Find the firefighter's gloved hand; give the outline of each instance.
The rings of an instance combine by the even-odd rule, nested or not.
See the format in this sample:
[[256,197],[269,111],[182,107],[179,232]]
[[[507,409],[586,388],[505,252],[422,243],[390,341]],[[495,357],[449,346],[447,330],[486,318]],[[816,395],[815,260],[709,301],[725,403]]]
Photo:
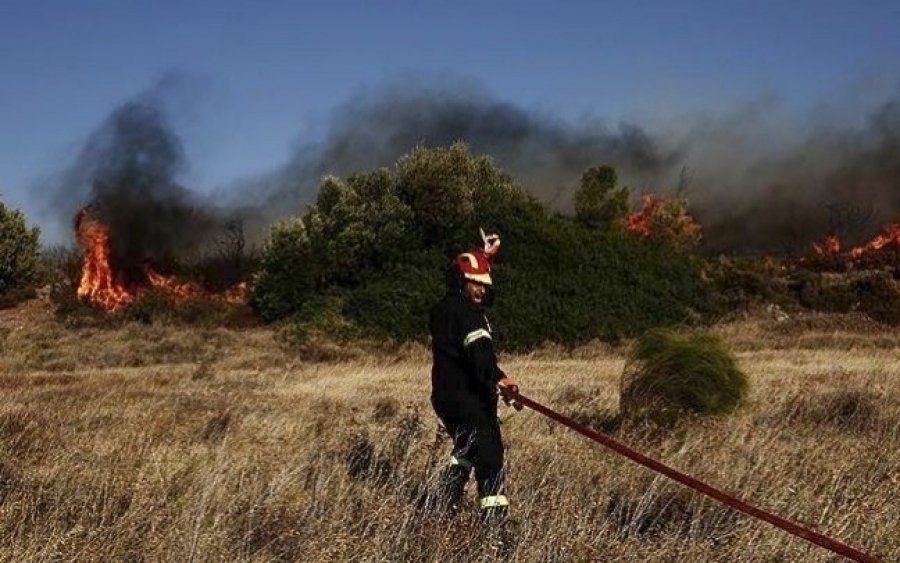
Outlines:
[[499,252],[500,246],[500,235],[493,233],[487,235],[482,228],[478,228],[483,242],[483,250],[486,257],[490,260]]
[[519,391],[518,385],[511,379],[507,377],[503,377],[498,384],[498,392],[505,404],[511,406],[517,410],[521,410],[523,406],[516,396],[518,395]]

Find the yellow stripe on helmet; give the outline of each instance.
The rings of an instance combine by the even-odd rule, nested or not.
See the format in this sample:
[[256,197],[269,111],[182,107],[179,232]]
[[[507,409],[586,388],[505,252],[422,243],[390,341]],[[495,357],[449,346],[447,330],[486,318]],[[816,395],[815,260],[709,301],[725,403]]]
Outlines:
[[490,274],[487,273],[483,274],[479,274],[463,273],[464,277],[469,280],[484,284],[485,285],[492,285],[492,280]]

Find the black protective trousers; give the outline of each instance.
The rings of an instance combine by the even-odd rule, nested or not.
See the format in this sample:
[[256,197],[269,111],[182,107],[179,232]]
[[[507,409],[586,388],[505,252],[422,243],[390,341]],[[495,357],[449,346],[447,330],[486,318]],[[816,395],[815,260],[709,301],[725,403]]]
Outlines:
[[474,469],[479,499],[502,494],[504,475],[503,467],[504,461],[504,454],[501,434],[498,419],[494,417],[477,424],[454,424],[445,422],[445,429],[454,441],[452,456],[462,462],[464,471],[458,471],[456,478],[462,481],[453,484],[462,489],[469,477],[468,463]]

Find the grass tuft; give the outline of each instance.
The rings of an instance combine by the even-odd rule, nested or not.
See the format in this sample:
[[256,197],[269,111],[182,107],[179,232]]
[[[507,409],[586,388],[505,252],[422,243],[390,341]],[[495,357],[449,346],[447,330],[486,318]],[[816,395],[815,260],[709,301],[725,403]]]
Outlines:
[[646,332],[634,345],[623,378],[620,404],[623,415],[632,418],[647,418],[662,422],[670,422],[683,413],[711,415],[731,412],[739,406],[747,393],[748,383],[746,375],[738,368],[735,360],[718,338],[710,334],[662,329]]
[[828,426],[847,431],[861,431],[871,428],[879,420],[879,401],[877,396],[870,392],[858,390],[837,390],[824,393],[803,393],[794,396],[785,407],[784,416],[787,423],[809,425],[815,427]]

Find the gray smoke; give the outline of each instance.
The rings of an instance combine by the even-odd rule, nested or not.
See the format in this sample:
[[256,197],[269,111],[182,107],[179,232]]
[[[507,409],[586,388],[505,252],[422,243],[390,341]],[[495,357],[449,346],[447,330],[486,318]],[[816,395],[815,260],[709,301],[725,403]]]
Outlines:
[[890,98],[871,110],[858,110],[865,117],[859,125],[836,124],[825,115],[816,116],[818,123],[802,134],[788,125],[789,119],[769,104],[749,108],[725,120],[694,125],[682,141],[690,178],[689,201],[704,228],[707,249],[712,251],[755,252],[799,251],[830,233],[837,234],[845,244],[858,244],[873,236],[884,223],[900,220],[900,105],[896,98]]
[[567,209],[572,191],[584,169],[603,163],[615,163],[621,176],[638,185],[644,185],[675,168],[681,158],[677,149],[665,150],[641,128],[630,123],[611,127],[599,121],[576,125],[496,99],[473,88],[449,83],[426,88],[411,81],[355,97],[335,109],[323,141],[300,145],[287,165],[264,181],[273,205],[280,209],[297,208],[314,197],[322,176],[326,174],[346,175],[354,172],[392,164],[401,156],[417,146],[433,147],[446,146],[456,141],[465,141],[474,153],[490,155],[532,193],[555,208]]
[[475,154],[489,154],[524,187],[555,210],[568,211],[582,172],[593,165],[612,164],[636,196],[648,192],[684,195],[704,228],[704,245],[707,252],[797,252],[831,231],[845,238],[845,243],[857,243],[875,233],[880,225],[900,218],[900,105],[893,96],[873,109],[848,109],[844,113],[868,116],[861,125],[851,125],[817,114],[814,127],[801,128],[797,116],[779,107],[778,102],[765,98],[737,109],[726,116],[699,118],[666,127],[623,123],[613,126],[596,119],[574,124],[499,100],[474,88],[448,84],[428,88],[411,82],[361,94],[336,108],[322,141],[300,145],[288,163],[254,188],[267,191],[271,208],[296,211],[313,198],[323,174],[343,175],[390,164],[415,146],[444,146],[458,140],[467,142]]

